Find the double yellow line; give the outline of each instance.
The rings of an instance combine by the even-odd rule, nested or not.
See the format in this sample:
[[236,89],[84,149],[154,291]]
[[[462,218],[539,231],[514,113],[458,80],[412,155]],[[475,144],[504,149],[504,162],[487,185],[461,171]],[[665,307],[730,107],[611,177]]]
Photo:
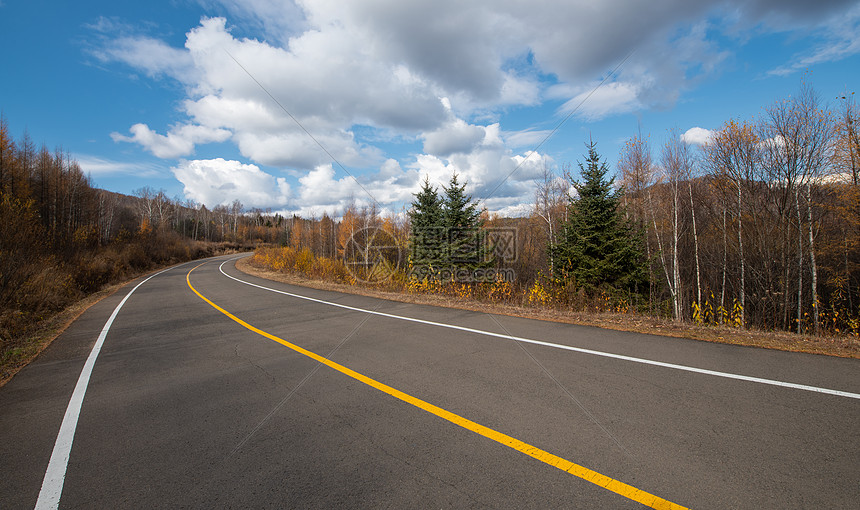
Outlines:
[[189,287],[197,296],[227,317],[251,331],[291,349],[339,372],[391,396],[450,422],[575,476],[604,488],[619,495],[654,509],[683,509],[686,508],[562,458],[512,437],[467,419],[375,380],[317,354],[253,326],[227,311],[210,300],[193,287],[190,281],[190,274],[202,264],[187,272],[186,280]]

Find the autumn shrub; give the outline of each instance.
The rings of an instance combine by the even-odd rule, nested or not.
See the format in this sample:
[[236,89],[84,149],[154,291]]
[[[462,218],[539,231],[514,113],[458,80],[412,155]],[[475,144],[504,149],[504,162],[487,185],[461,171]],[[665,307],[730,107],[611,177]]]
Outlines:
[[553,302],[551,289],[548,289],[548,284],[537,277],[532,285],[527,291],[525,301],[528,305],[542,307],[549,305]]
[[22,286],[18,303],[19,308],[40,319],[46,314],[60,310],[85,293],[77,286],[74,276],[67,265],[48,262]]
[[17,356],[26,351],[25,335],[36,327],[41,321],[66,307],[82,296],[82,292],[77,289],[68,267],[49,257],[41,260],[12,296],[8,296],[0,309],[0,364],[5,365],[10,360],[14,361]]
[[116,261],[110,257],[105,253],[97,253],[93,255],[78,257],[72,266],[74,270],[73,276],[75,287],[85,294],[95,292],[113,280],[117,266]]
[[718,303],[713,293],[711,293],[702,304],[694,302],[691,306],[693,323],[699,325],[711,326],[716,325],[726,325],[736,327],[744,327],[744,313],[743,308],[737,300],[733,299],[731,304],[727,308]]
[[[211,243],[190,241],[173,232],[158,232],[148,228],[141,232],[120,236],[107,246],[94,246],[94,230],[81,228],[75,232],[76,249],[69,254],[49,254],[44,243],[38,242],[41,231],[32,219],[31,206],[5,198],[0,206],[4,212],[13,210],[24,215],[14,222],[21,231],[9,232],[0,250],[0,356],[6,361],[23,348],[26,337],[43,320],[71,305],[76,301],[105,287],[137,276],[154,268],[221,253],[237,251],[245,246],[240,243]],[[7,251],[6,246],[15,248]]]
[[505,303],[511,302],[514,296],[514,287],[512,283],[500,277],[493,282],[486,285],[487,289],[487,299],[494,302]]
[[303,248],[298,253],[295,258],[293,269],[298,272],[307,276],[314,276],[315,262],[315,257],[309,248]]
[[355,283],[355,279],[341,260],[324,257],[316,257],[310,249],[304,248],[297,250],[291,247],[263,247],[256,250],[250,261],[253,265],[288,274],[297,274],[304,277],[351,284]]

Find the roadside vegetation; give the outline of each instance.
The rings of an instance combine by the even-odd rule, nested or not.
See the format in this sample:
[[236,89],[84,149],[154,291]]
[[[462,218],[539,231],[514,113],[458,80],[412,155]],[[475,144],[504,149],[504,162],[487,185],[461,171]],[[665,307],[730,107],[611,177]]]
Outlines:
[[[228,210],[212,212],[167,198],[164,193],[143,189],[131,197],[94,188],[77,163],[59,149],[52,152],[44,146],[38,149],[26,133],[18,142],[10,135],[5,118],[0,118],[0,385],[35,356],[75,315],[81,302],[89,297],[106,295],[104,290],[160,267],[220,253],[252,249],[255,241],[237,234]],[[241,233],[257,234],[244,226]]]
[[530,216],[503,218],[483,211],[456,174],[440,188],[425,179],[408,210],[382,216],[376,205],[349,204],[335,218],[326,213],[308,218],[246,208],[238,201],[211,208],[145,187],[128,196],[95,189],[75,161],[60,149],[37,148],[26,133],[16,142],[0,117],[0,382],[37,353],[57,328],[57,314],[87,297],[161,266],[215,254],[256,249],[249,266],[308,282],[345,286],[353,290],[474,307],[492,306],[516,314],[701,338],[742,343],[858,357],[860,348],[860,114],[851,93],[826,105],[809,86],[802,85],[797,95],[775,101],[753,119],[728,121],[701,147],[686,143],[677,131],[668,132],[655,151],[649,136],[632,136],[619,155],[614,177],[600,156],[596,142],[589,142],[574,174],[569,165],[545,169],[537,182]]
[[[407,296],[434,295],[456,302],[471,301],[553,311],[587,324],[600,314],[612,314],[605,322],[631,324],[628,329],[641,330],[644,324],[656,324],[656,331],[723,341],[857,357],[860,350],[860,145],[855,127],[860,116],[851,95],[839,98],[827,108],[812,89],[803,84],[798,94],[771,104],[755,119],[726,122],[701,149],[684,142],[678,132],[669,132],[655,157],[648,137],[632,136],[618,157],[617,182],[610,176],[593,143],[588,144],[576,178],[567,166],[546,170],[537,185],[533,211],[530,217],[500,218],[479,210],[455,175],[440,191],[425,180],[407,214],[381,218],[373,207],[347,207],[341,221],[328,226],[322,221],[293,219],[293,228],[282,246],[259,249],[250,264],[314,280],[324,280]],[[356,259],[353,243],[364,247],[364,261]],[[368,236],[365,232],[384,232],[384,243]],[[452,217],[469,218],[465,223],[451,222]]]

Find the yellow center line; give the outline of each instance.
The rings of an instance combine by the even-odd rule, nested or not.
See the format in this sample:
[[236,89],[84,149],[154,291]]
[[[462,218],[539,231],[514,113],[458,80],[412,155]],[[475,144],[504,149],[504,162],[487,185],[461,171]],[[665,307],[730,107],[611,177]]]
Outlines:
[[507,435],[472,421],[396,389],[276,336],[251,325],[222,308],[204,296],[192,286],[189,275],[203,263],[189,270],[186,276],[187,285],[198,297],[229,318],[251,331],[291,349],[367,385],[450,422],[529,456],[540,461],[634,501],[654,509],[683,509],[686,508],[567,460]]

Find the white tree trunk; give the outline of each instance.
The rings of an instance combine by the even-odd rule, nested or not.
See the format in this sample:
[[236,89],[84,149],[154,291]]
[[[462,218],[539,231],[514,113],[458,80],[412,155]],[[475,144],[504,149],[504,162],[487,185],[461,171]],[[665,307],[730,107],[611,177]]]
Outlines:
[[[724,250],[723,265],[722,278],[720,302],[720,308],[725,311],[725,293],[726,287],[727,265],[727,240],[728,236],[727,227],[727,208],[724,204],[723,211],[723,246]],[[719,321],[722,325],[723,321],[723,315],[721,312]]]
[[809,231],[809,249],[811,268],[811,294],[813,309],[813,315],[814,331],[815,335],[819,335],[819,315],[817,289],[817,267],[814,246],[814,233],[812,211],[811,182],[807,182],[807,191],[806,195],[807,205],[807,211]]
[[660,255],[662,266],[667,283],[669,288],[673,303],[673,313],[676,312],[676,305],[677,301],[676,296],[676,289],[673,284],[673,280],[670,276],[666,262],[660,234],[656,221],[656,217],[654,210],[650,189],[649,188],[648,193],[649,209],[651,209],[654,228],[658,246],[658,251]]
[[797,218],[798,238],[798,279],[797,302],[797,333],[801,335],[803,324],[803,314],[802,293],[803,283],[802,279],[803,263],[803,234],[801,212],[799,204],[799,189],[795,189],[795,201]]
[[673,182],[673,275],[673,286],[675,290],[674,295],[674,312],[676,321],[681,320],[682,314],[682,306],[680,296],[681,287],[680,276],[678,251],[679,233],[678,223],[679,195],[678,182]]
[[689,195],[691,206],[692,228],[693,230],[695,263],[696,273],[697,295],[697,304],[701,307],[701,282],[700,273],[699,250],[699,244],[698,240],[696,219],[694,201],[693,202],[692,183],[688,180]]
[[740,302],[742,323],[745,325],[745,317],[746,313],[745,300],[745,264],[743,248],[742,229],[742,195],[740,182],[739,181],[737,186],[738,194],[738,238],[739,246],[740,268]]

